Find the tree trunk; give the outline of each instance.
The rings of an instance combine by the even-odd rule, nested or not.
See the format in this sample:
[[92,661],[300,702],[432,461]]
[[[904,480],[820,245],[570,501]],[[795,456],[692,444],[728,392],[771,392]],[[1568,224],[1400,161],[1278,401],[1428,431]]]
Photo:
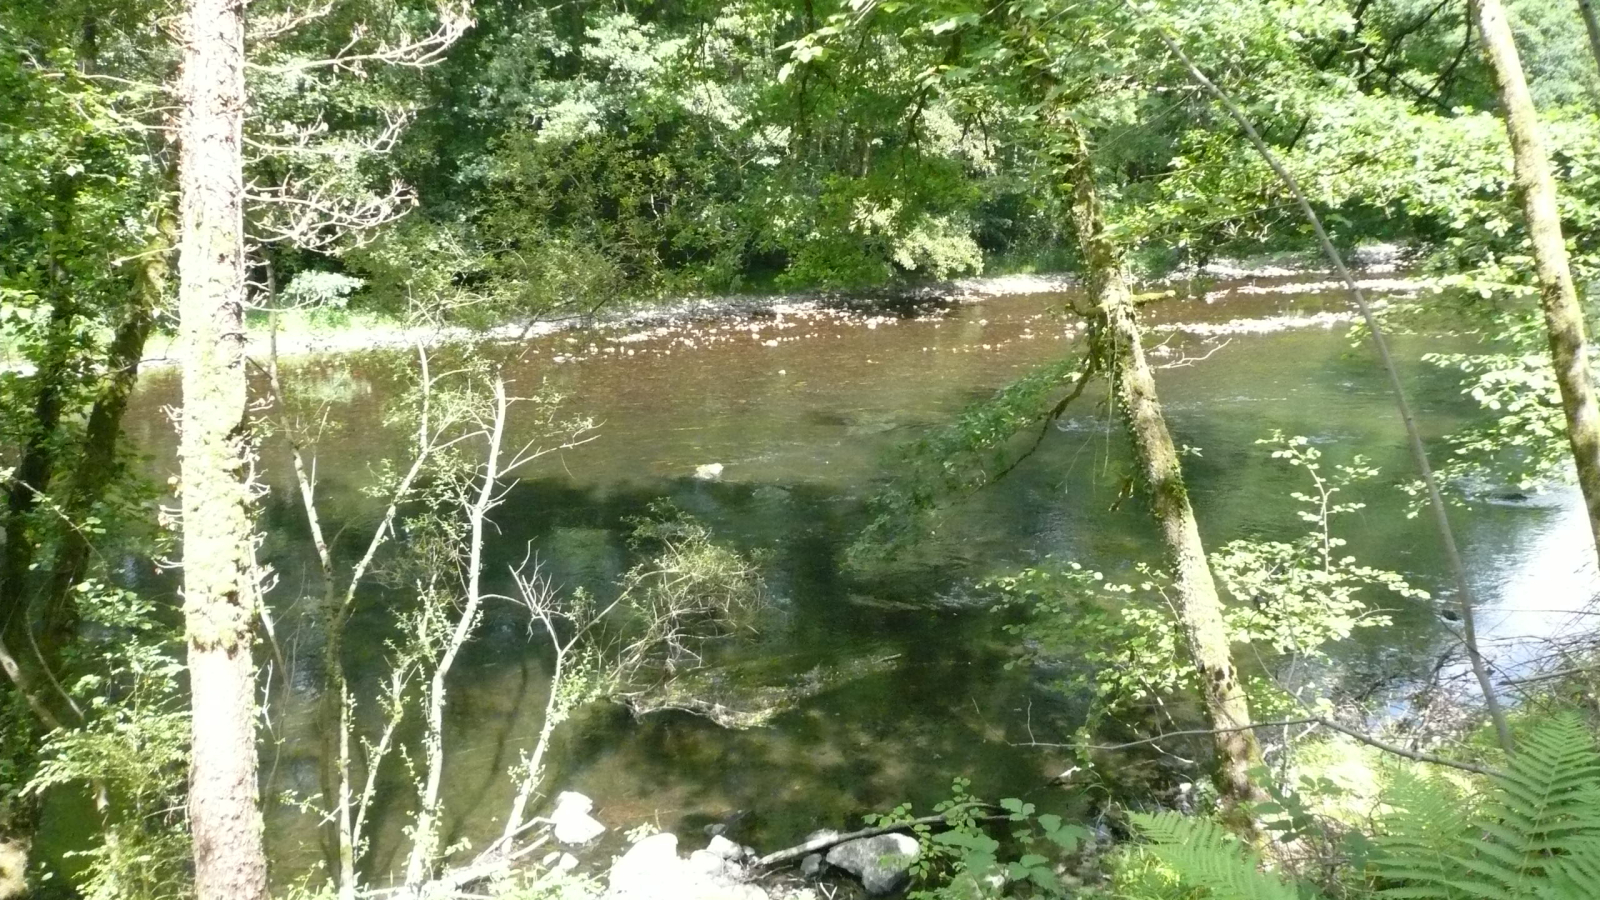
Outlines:
[[[169,256],[176,226],[169,211],[158,214],[157,235],[142,260],[133,306],[115,333],[107,354],[105,375],[88,418],[83,441],[83,451],[68,479],[62,502],[64,513],[73,523],[83,520],[121,472],[117,459],[122,420],[136,382],[145,344],[165,295],[169,274]],[[49,587],[44,598],[43,631],[51,648],[64,647],[77,632],[78,614],[73,587],[84,577],[92,548],[84,532],[77,528],[65,528],[53,563]]]
[[1597,407],[1588,361],[1583,312],[1578,300],[1563,238],[1554,179],[1505,9],[1500,0],[1475,0],[1474,7],[1486,55],[1495,80],[1514,159],[1514,185],[1526,217],[1554,371],[1560,390],[1569,439],[1598,554],[1600,550],[1600,411]]
[[56,248],[70,244],[72,212],[77,192],[76,180],[64,178],[55,190],[50,249],[46,262],[50,285],[51,311],[43,351],[34,375],[33,422],[6,491],[3,515],[4,546],[0,553],[0,665],[47,729],[75,720],[78,712],[50,669],[49,656],[39,645],[33,577],[41,531],[34,519],[59,467],[60,427],[78,372],[74,349],[80,324],[71,286],[65,283]]
[[179,303],[183,401],[180,442],[185,610],[193,725],[189,810],[194,845],[196,890],[201,900],[265,900],[266,870],[258,792],[254,716],[254,669],[251,652],[255,594],[252,531],[246,482],[247,400],[243,321],[244,271],[242,119],[245,106],[243,4],[235,0],[186,0],[184,8],[180,135],[181,242]]
[[1264,799],[1249,773],[1261,764],[1259,745],[1252,730],[1248,703],[1234,666],[1220,598],[1210,569],[1183,479],[1179,457],[1166,424],[1151,370],[1142,349],[1142,332],[1130,287],[1130,278],[1123,255],[1106,230],[1086,140],[1077,125],[1063,116],[1058,121],[1068,145],[1065,161],[1073,192],[1072,211],[1088,277],[1090,341],[1099,368],[1111,381],[1115,402],[1130,439],[1161,537],[1174,584],[1178,612],[1199,677],[1201,693],[1211,728],[1216,730],[1217,783],[1225,802],[1235,809],[1236,828],[1254,832],[1253,817],[1246,811],[1248,804]]
[[1598,66],[1600,66],[1600,22],[1593,5],[1593,0],[1577,0],[1581,16],[1584,22],[1591,52]]

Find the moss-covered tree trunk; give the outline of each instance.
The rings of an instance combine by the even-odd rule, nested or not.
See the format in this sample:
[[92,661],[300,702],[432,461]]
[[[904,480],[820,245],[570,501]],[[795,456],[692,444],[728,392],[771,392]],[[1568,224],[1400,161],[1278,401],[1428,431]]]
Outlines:
[[1235,824],[1242,830],[1253,830],[1252,817],[1242,808],[1262,798],[1249,773],[1262,763],[1245,692],[1238,678],[1223,617],[1223,607],[1209,565],[1182,474],[1180,459],[1167,427],[1151,369],[1142,348],[1142,334],[1123,251],[1107,233],[1086,139],[1076,124],[1063,116],[1056,122],[1066,141],[1064,170],[1071,183],[1073,216],[1087,276],[1089,335],[1098,370],[1110,380],[1117,410],[1128,432],[1153,515],[1159,529],[1174,585],[1177,610],[1199,678],[1203,702],[1215,737],[1218,787],[1226,802],[1238,811]]
[[254,613],[253,548],[246,475],[247,443],[247,384],[243,330],[244,270],[242,119],[245,105],[243,5],[236,0],[186,0],[182,25],[179,306],[183,396],[180,447],[183,530],[183,584],[193,725],[189,810],[194,845],[196,890],[201,900],[265,900],[266,870],[257,780],[252,643]]
[[1584,319],[1571,272],[1560,221],[1555,182],[1540,132],[1537,116],[1502,0],[1474,0],[1473,4],[1487,58],[1493,73],[1514,158],[1514,185],[1527,222],[1552,361],[1561,396],[1570,443],[1598,554],[1600,554],[1600,413],[1589,368]]
[[25,441],[6,487],[0,518],[4,539],[0,554],[0,665],[46,729],[72,723],[76,716],[48,661],[53,655],[37,629],[38,607],[34,570],[47,528],[38,521],[56,510],[47,502],[67,448],[61,429],[71,419],[72,403],[83,363],[77,345],[85,325],[62,259],[74,242],[73,215],[81,185],[76,178],[61,176],[48,202],[51,207],[51,230],[44,262],[51,311],[37,368],[30,380],[33,394]]
[[1595,10],[1593,0],[1577,0],[1581,16],[1584,22],[1591,54],[1594,58],[1597,66],[1600,66],[1600,19]]
[[[124,319],[116,329],[105,357],[106,372],[99,382],[73,471],[65,475],[66,485],[60,502],[65,516],[74,523],[86,518],[124,471],[119,462],[122,421],[136,383],[145,345],[166,295],[169,279],[169,261],[177,226],[169,210],[159,214],[155,236],[140,263],[138,280]],[[86,533],[78,528],[63,529],[43,599],[42,630],[48,647],[58,650],[75,638],[79,619],[74,589],[86,573],[92,550]]]

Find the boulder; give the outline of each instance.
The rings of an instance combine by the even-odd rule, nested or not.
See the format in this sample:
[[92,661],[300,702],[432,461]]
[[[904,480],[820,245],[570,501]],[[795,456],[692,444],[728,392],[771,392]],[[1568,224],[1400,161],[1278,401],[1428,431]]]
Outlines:
[[683,865],[677,854],[677,836],[670,833],[661,832],[638,841],[614,863],[610,871],[608,900],[643,900],[654,896],[653,890],[670,882]]
[[753,498],[764,503],[781,503],[787,501],[791,498],[791,492],[787,489],[774,485],[762,485],[752,492]]
[[735,843],[719,833],[712,838],[704,850],[723,859],[735,862],[743,861],[747,854],[747,849]]
[[846,842],[835,846],[826,853],[826,862],[856,876],[870,895],[881,896],[893,893],[906,887],[910,880],[909,869],[919,853],[919,845],[916,839],[904,834],[886,834]]
[[700,880],[724,884],[739,884],[743,882],[743,869],[738,863],[706,850],[699,850],[691,853],[686,862],[688,869],[694,877]]
[[724,465],[720,463],[709,463],[696,466],[694,473],[694,479],[705,481],[716,481],[721,479],[724,469]]
[[553,825],[554,838],[561,844],[574,845],[586,844],[597,838],[606,831],[605,826],[591,816],[593,801],[583,794],[569,791],[558,795],[555,806],[549,817]]

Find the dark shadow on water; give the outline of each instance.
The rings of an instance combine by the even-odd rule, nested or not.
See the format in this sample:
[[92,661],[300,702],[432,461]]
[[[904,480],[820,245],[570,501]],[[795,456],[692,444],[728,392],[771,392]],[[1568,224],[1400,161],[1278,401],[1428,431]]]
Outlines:
[[[979,609],[941,606],[934,601],[961,577],[962,564],[929,564],[913,575],[898,570],[891,581],[867,580],[842,568],[839,562],[862,517],[860,498],[808,484],[757,485],[680,479],[658,484],[580,488],[558,478],[519,481],[499,510],[485,565],[488,591],[508,591],[506,572],[533,549],[555,584],[607,596],[640,553],[628,542],[633,521],[664,499],[706,522],[719,539],[759,558],[775,607],[774,630],[755,639],[726,641],[714,654],[718,666],[753,665],[761,679],[783,685],[818,667],[845,669],[861,659],[889,659],[882,667],[847,676],[758,729],[731,732],[697,716],[665,711],[637,719],[608,703],[586,711],[559,732],[546,790],[581,790],[596,799],[602,820],[614,825],[718,820],[743,810],[741,838],[766,847],[908,800],[926,807],[947,795],[950,776],[970,773],[978,790],[1007,797],[1037,789],[1046,778],[1039,753],[1010,745],[1009,723],[1030,689],[1026,672],[1009,672],[993,618]],[[457,662],[446,712],[446,821],[448,841],[480,846],[497,834],[513,788],[508,770],[537,733],[549,674],[548,648],[529,637],[525,615],[509,603],[495,603]],[[387,670],[385,642],[394,637],[394,610],[406,595],[376,588],[364,594],[349,631],[347,664],[356,697],[375,697]],[[404,864],[400,827],[410,821],[413,791],[398,758],[387,762],[374,812],[372,870],[394,872]],[[273,563],[285,572],[296,568],[294,510],[279,507],[265,515],[283,538]],[[1010,524],[1016,541],[1039,526],[1020,515]],[[327,529],[362,534],[358,524],[330,520]],[[413,716],[401,737],[415,743],[421,732]],[[357,553],[359,540],[340,543],[340,555]],[[315,734],[308,729],[303,751],[316,753]],[[370,707],[362,721],[377,728]]]

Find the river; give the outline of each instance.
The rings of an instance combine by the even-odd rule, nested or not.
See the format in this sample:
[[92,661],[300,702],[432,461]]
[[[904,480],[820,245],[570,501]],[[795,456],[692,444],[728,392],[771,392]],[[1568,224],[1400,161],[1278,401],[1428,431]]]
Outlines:
[[[1085,395],[1014,474],[946,512],[932,540],[892,570],[864,576],[843,566],[843,554],[864,521],[863,502],[892,470],[889,451],[1037,365],[1073,351],[1073,335],[1053,313],[1061,295],[1027,295],[849,313],[799,306],[747,318],[563,332],[502,349],[515,385],[530,390],[544,380],[569,396],[566,409],[598,420],[597,440],[527,470],[497,516],[491,566],[497,573],[531,546],[561,588],[605,591],[630,564],[627,520],[666,497],[759,561],[779,617],[760,637],[725,652],[723,661],[759,660],[764,677],[792,680],[812,671],[852,673],[760,728],[734,732],[687,713],[657,713],[636,721],[618,707],[591,708],[564,729],[549,784],[595,797],[598,818],[617,829],[647,822],[694,837],[704,825],[738,815],[734,836],[768,850],[910,799],[925,807],[946,795],[951,777],[965,774],[981,797],[1026,795],[1046,806],[1070,804],[1065,792],[1044,786],[1065,764],[1060,754],[1019,743],[1065,739],[1082,710],[1051,695],[1026,668],[1006,668],[1013,646],[973,585],[982,578],[1055,557],[1121,575],[1158,553],[1153,529],[1139,501],[1118,502],[1128,460],[1099,396]],[[1426,518],[1405,518],[1406,498],[1390,486],[1411,476],[1400,423],[1372,355],[1338,321],[1288,328],[1280,321],[1345,309],[1339,293],[1262,279],[1216,285],[1210,295],[1157,303],[1149,312],[1160,388],[1177,442],[1200,450],[1184,463],[1204,537],[1213,548],[1235,537],[1300,533],[1288,492],[1302,486],[1255,441],[1276,429],[1316,439],[1334,464],[1360,452],[1384,472],[1358,493],[1368,507],[1345,524],[1350,553],[1437,591],[1446,574]],[[449,837],[481,843],[495,833],[510,789],[506,771],[538,727],[547,661],[511,608],[496,608],[456,669],[447,716]],[[1485,632],[1502,638],[1557,631],[1594,592],[1587,532],[1574,494],[1561,490],[1520,503],[1475,503],[1457,516],[1464,554],[1483,599]],[[316,576],[282,446],[265,446],[264,557],[279,575],[272,599],[291,701],[272,723],[264,761],[271,793],[316,793]],[[326,398],[329,426],[315,461],[329,533],[348,528],[340,553],[350,557],[372,526],[373,502],[360,492],[382,459],[400,453],[407,435],[383,424],[405,354],[390,352],[307,359],[289,367],[292,386]],[[1336,654],[1346,683],[1402,679],[1431,665],[1452,640],[1429,602],[1384,600],[1394,610],[1392,627],[1361,632]],[[1419,361],[1423,352],[1460,346],[1458,339],[1402,336],[1394,342],[1431,442],[1479,415],[1449,374]],[[162,480],[176,471],[174,434],[162,407],[177,403],[177,373],[159,370],[144,377],[128,427]],[[278,878],[290,879],[321,861],[314,820],[287,804],[270,805],[269,836]],[[383,671],[384,598],[373,594],[357,614],[351,660],[356,685],[370,695]],[[381,792],[373,859],[378,870],[395,865],[408,792],[396,765]],[[719,480],[695,477],[709,463],[722,466]]]

